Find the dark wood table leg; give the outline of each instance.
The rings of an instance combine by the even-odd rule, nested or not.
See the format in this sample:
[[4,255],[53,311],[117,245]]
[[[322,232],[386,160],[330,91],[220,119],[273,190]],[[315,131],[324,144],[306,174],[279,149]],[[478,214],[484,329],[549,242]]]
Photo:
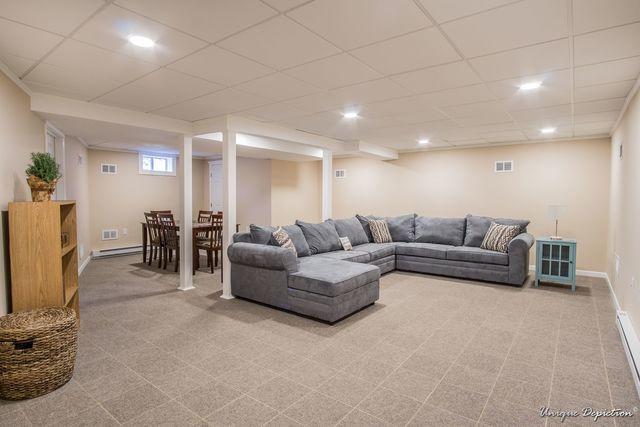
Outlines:
[[146,263],[147,247],[147,228],[145,223],[143,223],[142,226],[142,254],[143,258],[142,263]]

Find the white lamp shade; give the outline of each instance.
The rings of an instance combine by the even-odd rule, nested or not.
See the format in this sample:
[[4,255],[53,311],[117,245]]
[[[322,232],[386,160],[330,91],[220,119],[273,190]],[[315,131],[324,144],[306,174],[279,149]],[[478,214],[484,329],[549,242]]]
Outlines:
[[549,205],[547,215],[550,220],[555,221],[565,215],[567,209],[567,205]]

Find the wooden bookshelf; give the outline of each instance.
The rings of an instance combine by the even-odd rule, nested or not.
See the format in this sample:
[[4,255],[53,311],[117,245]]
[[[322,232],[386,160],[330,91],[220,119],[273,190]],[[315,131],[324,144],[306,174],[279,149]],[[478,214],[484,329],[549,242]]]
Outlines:
[[52,306],[66,306],[74,309],[79,317],[77,232],[75,201],[52,201],[50,202],[17,202],[9,204],[9,229],[11,276],[11,306],[13,312]]

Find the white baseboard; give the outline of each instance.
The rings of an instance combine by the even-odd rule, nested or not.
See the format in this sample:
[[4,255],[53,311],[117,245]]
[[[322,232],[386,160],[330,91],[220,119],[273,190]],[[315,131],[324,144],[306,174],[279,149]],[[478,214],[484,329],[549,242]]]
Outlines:
[[124,247],[120,248],[116,248],[101,250],[93,250],[90,258],[98,258],[111,256],[131,254],[134,253],[138,253],[142,251],[142,245],[135,245],[137,246]]
[[640,342],[630,319],[625,311],[617,311],[617,324],[627,359],[629,364],[636,388],[636,392],[640,397]]
[[80,276],[84,270],[91,260],[91,256],[88,256],[79,266],[78,271],[78,275]]

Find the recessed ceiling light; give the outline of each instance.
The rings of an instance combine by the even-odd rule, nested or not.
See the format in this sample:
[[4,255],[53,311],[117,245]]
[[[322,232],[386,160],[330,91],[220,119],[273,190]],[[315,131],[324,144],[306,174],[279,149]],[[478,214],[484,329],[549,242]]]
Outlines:
[[147,37],[138,35],[131,35],[128,37],[128,41],[134,45],[140,47],[149,48],[154,46],[155,42],[151,39]]
[[352,111],[351,112],[347,112],[343,113],[343,117],[348,119],[352,119],[357,118],[359,117],[358,112]]
[[548,127],[540,129],[540,132],[543,134],[551,134],[556,132],[556,128],[554,127]]
[[428,144],[430,142],[429,139],[423,138],[424,139],[419,139],[418,142],[420,144]]
[[519,89],[523,91],[529,91],[537,89],[541,87],[542,83],[541,81],[531,81],[533,82],[528,82],[523,84],[519,86]]

